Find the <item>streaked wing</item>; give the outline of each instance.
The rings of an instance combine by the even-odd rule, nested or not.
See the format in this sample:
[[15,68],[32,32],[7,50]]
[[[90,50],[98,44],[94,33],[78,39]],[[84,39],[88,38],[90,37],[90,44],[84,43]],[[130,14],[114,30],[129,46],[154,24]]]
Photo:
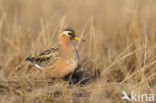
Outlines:
[[53,64],[58,57],[60,54],[61,56],[61,49],[55,46],[51,48],[47,50],[46,50],[41,53],[40,54],[39,56],[35,58],[35,63],[39,65],[44,67],[45,64],[47,66]]

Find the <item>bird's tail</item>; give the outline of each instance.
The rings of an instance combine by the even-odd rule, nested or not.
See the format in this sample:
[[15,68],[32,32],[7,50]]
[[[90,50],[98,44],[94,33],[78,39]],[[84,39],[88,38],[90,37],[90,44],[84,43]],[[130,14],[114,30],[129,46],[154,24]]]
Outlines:
[[37,67],[37,68],[42,69],[42,66],[38,65],[40,64],[35,63],[36,58],[32,57],[28,57],[24,60],[27,61],[29,61]]
[[28,57],[24,60],[29,61],[33,63],[34,63],[35,60],[36,59],[32,57]]

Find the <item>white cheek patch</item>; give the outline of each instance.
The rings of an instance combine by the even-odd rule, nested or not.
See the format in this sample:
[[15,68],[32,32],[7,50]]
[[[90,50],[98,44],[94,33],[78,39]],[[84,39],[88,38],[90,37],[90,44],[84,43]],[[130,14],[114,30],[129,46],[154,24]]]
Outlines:
[[64,31],[63,33],[67,35],[72,32],[68,31]]

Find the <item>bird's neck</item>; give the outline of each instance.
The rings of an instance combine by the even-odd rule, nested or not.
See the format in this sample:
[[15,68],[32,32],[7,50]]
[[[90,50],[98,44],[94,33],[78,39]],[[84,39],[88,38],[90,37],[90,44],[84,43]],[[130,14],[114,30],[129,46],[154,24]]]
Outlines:
[[70,38],[61,36],[60,35],[59,40],[61,42],[59,42],[61,46],[65,49],[69,48],[71,46],[71,42]]
[[74,44],[70,39],[71,38],[62,37],[58,38],[60,39],[60,45],[65,51],[67,55],[72,55],[70,56],[77,60],[79,59],[79,55],[76,48]]

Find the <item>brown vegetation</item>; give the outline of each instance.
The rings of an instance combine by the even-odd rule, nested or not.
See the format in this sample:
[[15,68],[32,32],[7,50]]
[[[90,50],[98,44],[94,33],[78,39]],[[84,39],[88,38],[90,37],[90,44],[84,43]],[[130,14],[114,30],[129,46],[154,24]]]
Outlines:
[[[86,0],[12,0],[0,0],[0,102],[3,103],[129,103],[129,101],[121,100],[123,90],[130,94],[131,91],[150,94],[156,94],[156,18],[156,0]],[[81,59],[79,69],[73,80],[69,80],[55,79],[56,80],[41,78],[43,77],[42,72],[29,63],[24,61],[26,56],[35,56],[42,51],[51,47],[54,46],[57,41],[57,33],[64,28],[71,28],[75,30],[77,35],[85,40],[85,42],[75,42],[79,51]],[[79,80],[76,79],[78,75]]]

